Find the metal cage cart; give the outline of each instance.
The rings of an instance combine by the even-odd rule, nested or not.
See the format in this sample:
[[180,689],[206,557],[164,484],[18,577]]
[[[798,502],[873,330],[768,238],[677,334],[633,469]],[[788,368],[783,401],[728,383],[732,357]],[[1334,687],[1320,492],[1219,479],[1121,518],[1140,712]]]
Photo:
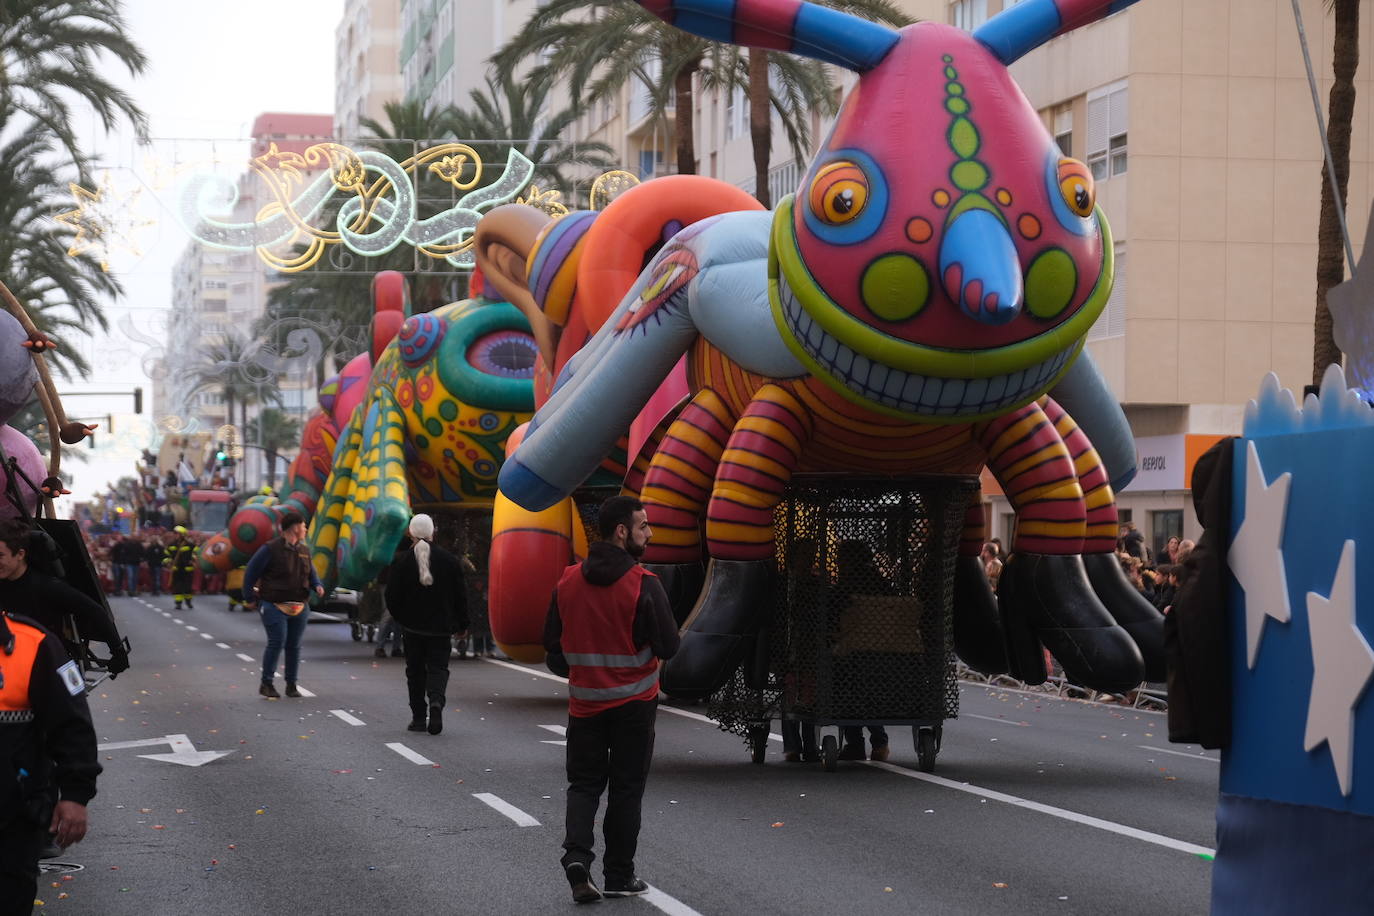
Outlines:
[[[911,726],[919,769],[931,772],[938,752],[944,719],[957,717],[958,700],[952,632],[953,575],[966,506],[978,491],[977,478],[958,476],[895,478],[807,474],[794,477],[774,515],[777,572],[770,625],[758,635],[755,651],[727,685],[713,695],[707,710],[725,729],[744,736],[756,763],[763,762],[771,718],[788,719],[818,726],[875,725]],[[819,748],[826,770],[836,770],[839,743],[835,734],[824,734]]]

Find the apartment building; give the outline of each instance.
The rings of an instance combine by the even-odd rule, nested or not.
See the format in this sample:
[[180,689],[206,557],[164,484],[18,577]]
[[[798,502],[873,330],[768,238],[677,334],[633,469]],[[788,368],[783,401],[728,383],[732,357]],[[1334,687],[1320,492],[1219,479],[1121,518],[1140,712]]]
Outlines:
[[350,145],[362,135],[361,120],[367,117],[385,124],[384,103],[401,99],[403,95],[400,70],[402,0],[346,0],[344,12],[336,29],[334,132],[337,140]]
[[404,97],[427,99],[434,108],[441,109],[451,104],[466,108],[471,90],[484,88],[487,77],[487,59],[515,33],[539,4],[534,0],[400,0],[401,43],[399,60]]
[[[211,432],[216,441],[253,441],[241,428],[244,414],[237,403],[231,417],[225,392],[210,385],[196,391],[196,378],[210,368],[209,355],[232,334],[253,336],[265,310],[269,291],[283,280],[281,274],[252,251],[226,250],[191,241],[174,266],[169,340],[180,343],[167,348],[164,377],[154,380],[154,401],[160,412],[159,422],[165,432]],[[304,152],[310,145],[332,139],[332,116],[270,112],[257,116],[252,127],[250,156],[262,156],[274,146],[280,152]],[[280,396],[281,408],[303,421],[315,404],[313,377],[304,371],[274,374],[261,364],[244,366],[245,375]],[[229,217],[231,222],[251,222],[276,198],[257,174],[247,167],[235,180],[235,201]],[[239,481],[257,480],[262,457],[251,448],[244,456],[249,477],[240,472]],[[247,422],[251,425],[261,406],[249,405]],[[303,170],[303,184],[308,184],[319,171]],[[287,239],[276,253],[285,254],[292,243]]]

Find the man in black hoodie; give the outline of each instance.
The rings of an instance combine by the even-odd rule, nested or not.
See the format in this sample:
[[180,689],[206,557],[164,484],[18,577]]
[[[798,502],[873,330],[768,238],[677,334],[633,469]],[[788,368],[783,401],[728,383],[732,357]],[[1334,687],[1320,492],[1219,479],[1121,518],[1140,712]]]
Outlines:
[[566,832],[562,863],[576,903],[594,902],[604,896],[591,880],[595,818],[603,790],[610,785],[603,827],[606,845],[603,861],[605,896],[630,896],[646,893],[649,886],[635,875],[634,858],[640,826],[641,803],[653,750],[658,689],[658,660],[672,658],[679,646],[679,636],[666,593],[657,577],[637,563],[652,535],[642,503],[630,497],[616,495],[601,505],[597,522],[601,540],[591,545],[585,562],[568,567],[559,581],[547,616],[544,636],[549,668],[569,681]]

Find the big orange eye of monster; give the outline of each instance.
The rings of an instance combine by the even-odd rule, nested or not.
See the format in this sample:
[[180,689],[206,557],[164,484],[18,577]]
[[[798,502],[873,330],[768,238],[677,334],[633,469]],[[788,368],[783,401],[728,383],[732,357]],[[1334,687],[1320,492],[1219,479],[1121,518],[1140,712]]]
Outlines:
[[856,164],[846,161],[838,161],[827,165],[817,173],[810,190],[809,201],[812,212],[825,223],[838,226],[853,222],[863,211],[868,201],[870,193],[869,183],[865,174]]
[[1095,206],[1095,186],[1090,172],[1085,164],[1075,159],[1063,158],[1058,161],[1057,173],[1059,190],[1069,208],[1080,217],[1086,218],[1090,216]]

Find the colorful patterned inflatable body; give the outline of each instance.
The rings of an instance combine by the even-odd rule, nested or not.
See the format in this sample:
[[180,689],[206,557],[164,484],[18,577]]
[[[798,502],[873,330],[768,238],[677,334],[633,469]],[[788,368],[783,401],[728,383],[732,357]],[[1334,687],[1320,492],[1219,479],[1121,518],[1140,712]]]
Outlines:
[[[856,70],[861,76],[797,194],[771,212],[735,212],[688,221],[640,272],[631,272],[604,325],[560,373],[555,390],[500,475],[501,491],[526,509],[540,510],[566,497],[595,469],[685,354],[691,401],[666,428],[640,479],[632,469],[625,486],[645,499],[656,536],[645,561],[687,566],[709,557],[707,581],[677,657],[663,669],[664,689],[682,696],[705,696],[731,675],[758,624],[773,556],[772,514],[793,472],[805,471],[972,475],[989,466],[1018,512],[1012,558],[1001,576],[1000,607],[977,566],[982,507],[974,506],[961,550],[955,641],[967,662],[1037,683],[1046,677],[1040,643],[1051,649],[1073,681],[1117,691],[1163,675],[1160,616],[1125,583],[1114,557],[1116,515],[1109,475],[1084,432],[1047,391],[1063,391],[1093,415],[1088,428],[1113,444],[1112,478],[1129,479],[1129,430],[1096,371],[1079,353],[1112,288],[1112,243],[1085,165],[1064,157],[1006,71],[1007,65],[1042,42],[1130,5],[1106,0],[1026,0],[969,33],[929,21],[898,31],[795,0],[642,0],[644,6],[683,29],[711,38],[807,55]],[[547,232],[510,281],[541,289]]]
[[199,563],[203,571],[224,573],[247,564],[256,550],[279,533],[280,519],[289,509],[300,513],[307,521],[312,518],[330,472],[340,429],[346,425],[365,394],[375,358],[394,337],[409,310],[408,290],[403,273],[383,270],[372,282],[373,310],[371,349],[350,359],[339,373],[322,383],[318,393],[319,409],[306,420],[299,453],[288,468],[281,497],[252,497],[230,519],[225,531],[212,535],[202,547]]
[[309,533],[316,569],[328,588],[336,582],[357,589],[368,583],[390,562],[414,508],[491,508],[507,436],[531,415],[535,349],[526,318],[509,303],[474,298],[407,318],[395,338],[384,348],[367,383],[364,398],[340,433],[329,476]]

